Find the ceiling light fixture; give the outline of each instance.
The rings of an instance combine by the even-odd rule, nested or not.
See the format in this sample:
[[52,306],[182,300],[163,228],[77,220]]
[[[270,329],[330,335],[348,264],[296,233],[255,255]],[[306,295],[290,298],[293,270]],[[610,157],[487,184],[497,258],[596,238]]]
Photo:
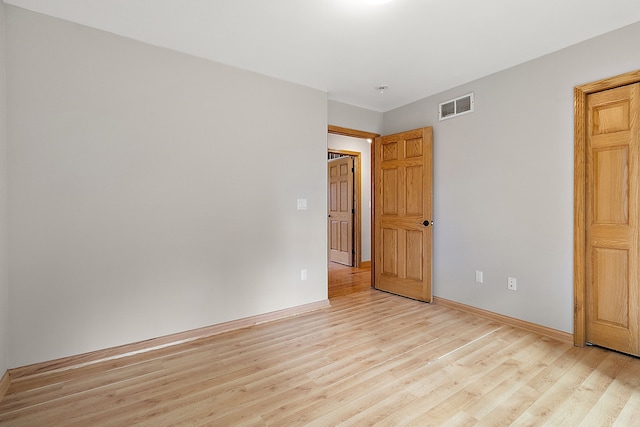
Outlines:
[[380,85],[375,87],[376,90],[380,92],[379,93],[383,94],[385,91],[389,89],[390,88],[386,85]]

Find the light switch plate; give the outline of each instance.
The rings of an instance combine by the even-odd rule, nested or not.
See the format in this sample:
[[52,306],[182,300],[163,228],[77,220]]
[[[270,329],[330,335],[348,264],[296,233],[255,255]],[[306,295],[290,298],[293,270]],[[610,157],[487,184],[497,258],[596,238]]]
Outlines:
[[475,274],[476,278],[476,283],[483,283],[483,272],[481,271],[476,270]]
[[307,210],[307,199],[297,199],[297,209],[300,210]]

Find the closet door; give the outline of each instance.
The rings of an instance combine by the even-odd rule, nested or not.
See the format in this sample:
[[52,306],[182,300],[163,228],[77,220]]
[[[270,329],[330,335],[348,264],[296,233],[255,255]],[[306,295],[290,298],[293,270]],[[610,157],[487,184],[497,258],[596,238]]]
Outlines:
[[639,239],[640,171],[639,162],[640,116],[639,112],[640,84],[636,83],[591,94],[587,96],[586,151],[586,254],[585,258],[586,270],[585,281],[586,341],[601,346],[636,355],[640,355],[640,305],[639,266],[640,262]]

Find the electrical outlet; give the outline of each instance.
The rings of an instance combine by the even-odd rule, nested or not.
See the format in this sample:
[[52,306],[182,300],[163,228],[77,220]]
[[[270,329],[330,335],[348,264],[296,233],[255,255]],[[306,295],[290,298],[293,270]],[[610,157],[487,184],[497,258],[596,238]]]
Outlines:
[[483,283],[483,272],[481,271],[476,270],[475,273],[475,279],[476,283]]
[[302,281],[307,280],[307,271],[306,269],[302,269],[301,272],[300,277]]
[[517,290],[517,282],[516,278],[510,277],[508,277],[507,289],[515,291]]

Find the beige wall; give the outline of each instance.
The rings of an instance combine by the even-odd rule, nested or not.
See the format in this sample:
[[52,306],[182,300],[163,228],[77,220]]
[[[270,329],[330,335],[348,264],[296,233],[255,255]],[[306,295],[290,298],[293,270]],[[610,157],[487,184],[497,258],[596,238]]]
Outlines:
[[[640,58],[637,54],[640,27],[638,23],[386,113],[384,117],[384,132],[389,133],[429,125],[434,125],[434,292],[437,296],[568,332],[573,332],[573,87],[640,68]],[[438,103],[470,92],[475,92],[475,112],[438,123]],[[517,292],[507,290],[507,276],[517,277]],[[475,270],[484,271],[484,284],[475,284]]]
[[5,28],[5,7],[4,3],[0,2],[0,378],[9,366],[8,361],[8,324],[9,320],[8,311],[8,305],[9,291],[7,267],[7,170],[6,156],[7,152],[6,111],[5,46],[6,39]]
[[[142,340],[327,299],[326,236],[326,160],[327,98],[322,92],[217,64],[12,7],[7,7],[8,51],[10,196],[9,201],[11,311],[10,316],[9,365],[13,367]],[[309,210],[298,212],[296,199],[307,198]],[[301,281],[300,269],[308,270],[308,280]]]

